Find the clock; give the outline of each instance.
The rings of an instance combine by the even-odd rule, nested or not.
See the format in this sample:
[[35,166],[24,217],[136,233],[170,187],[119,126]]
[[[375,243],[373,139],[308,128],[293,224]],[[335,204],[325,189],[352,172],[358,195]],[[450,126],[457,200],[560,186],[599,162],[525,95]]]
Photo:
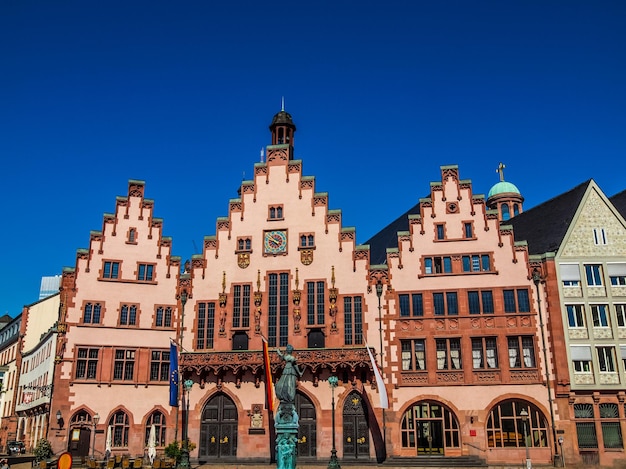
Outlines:
[[265,232],[264,241],[264,249],[265,253],[272,254],[287,253],[287,238],[286,231],[280,230],[274,230]]

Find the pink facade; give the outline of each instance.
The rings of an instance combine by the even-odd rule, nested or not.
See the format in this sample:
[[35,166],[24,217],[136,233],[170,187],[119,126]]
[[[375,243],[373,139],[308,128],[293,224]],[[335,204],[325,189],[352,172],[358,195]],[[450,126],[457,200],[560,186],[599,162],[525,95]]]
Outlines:
[[[518,463],[525,458],[526,443],[536,463],[548,463],[554,455],[552,418],[559,427],[558,409],[550,411],[535,286],[526,244],[514,242],[512,229],[500,225],[498,212],[488,209],[485,197],[473,192],[471,181],[461,179],[457,166],[441,167],[441,180],[431,184],[431,194],[406,221],[408,230],[397,233],[397,248],[389,248],[385,261],[373,264],[369,245],[356,245],[356,230],[342,226],[341,211],[329,209],[329,193],[317,191],[315,178],[303,175],[303,162],[294,158],[294,123],[284,110],[273,118],[266,162],[254,164],[254,179],[242,183],[239,198],[228,201],[228,215],[217,219],[215,235],[205,237],[203,254],[194,256],[183,274],[180,259],[171,255],[171,241],[161,235],[162,221],[152,217],[153,202],[144,198],[144,182],[130,180],[128,197],[117,197],[115,214],[105,215],[102,232],[92,232],[89,249],[79,251],[75,269],[64,272],[61,298],[64,306],[60,323],[52,414],[60,410],[67,424],[49,434],[56,450],[68,449],[81,456],[92,454],[94,414],[100,415],[95,436],[95,456],[103,455],[108,427],[112,427],[112,453],[144,454],[150,424],[158,425],[160,453],[164,445],[182,437],[181,412],[168,405],[169,339],[182,340],[181,378],[194,382],[189,392],[189,440],[196,445],[190,456],[197,461],[271,460],[271,418],[267,411],[262,354],[262,336],[269,341],[274,379],[279,377],[282,363],[274,350],[292,344],[304,375],[299,382],[296,403],[300,415],[299,460],[327,460],[332,447],[330,375],[340,379],[335,392],[336,447],[340,459],[353,462],[434,455],[484,459],[491,463]],[[366,347],[373,349],[385,380],[390,406],[383,411]]]

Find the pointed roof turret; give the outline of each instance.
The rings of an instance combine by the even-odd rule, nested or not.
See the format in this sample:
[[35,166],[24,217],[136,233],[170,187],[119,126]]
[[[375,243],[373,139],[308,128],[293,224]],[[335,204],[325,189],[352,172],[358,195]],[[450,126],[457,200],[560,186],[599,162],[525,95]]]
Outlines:
[[286,144],[293,147],[294,141],[294,135],[296,128],[291,115],[284,110],[284,97],[281,104],[281,110],[276,114],[275,114],[269,127],[272,134],[272,145],[281,145]]

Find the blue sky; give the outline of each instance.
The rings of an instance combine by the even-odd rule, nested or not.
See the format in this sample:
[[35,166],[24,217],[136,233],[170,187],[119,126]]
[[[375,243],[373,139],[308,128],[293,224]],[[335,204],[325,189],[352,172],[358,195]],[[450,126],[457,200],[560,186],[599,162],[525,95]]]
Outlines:
[[269,143],[268,126],[284,98],[297,126],[295,157],[303,160],[303,174],[316,177],[316,190],[329,193],[329,208],[342,210],[344,226],[355,226],[360,244],[429,193],[429,182],[440,180],[440,165],[459,164],[461,178],[472,180],[474,192],[486,194],[498,180],[497,164],[506,163],[505,178],[519,187],[528,210],[592,177],[610,197],[626,188],[626,1],[321,1],[311,2],[111,1],[103,2],[6,0],[0,3],[0,193],[4,218],[0,235],[0,312],[16,316],[24,305],[37,301],[41,277],[60,273],[64,266],[74,266],[76,249],[88,247],[89,231],[102,229],[102,213],[114,211],[116,195],[126,195],[128,179],[146,180],[146,197],[155,199],[155,216],[164,218],[164,234],[173,237],[173,253],[188,259],[206,235],[215,234],[215,218],[226,215],[242,179],[250,179],[261,148]]

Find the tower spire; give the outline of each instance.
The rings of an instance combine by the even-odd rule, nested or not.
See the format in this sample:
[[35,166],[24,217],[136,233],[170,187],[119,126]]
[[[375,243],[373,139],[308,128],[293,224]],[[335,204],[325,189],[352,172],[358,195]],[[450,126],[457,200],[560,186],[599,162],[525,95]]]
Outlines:
[[284,96],[282,96],[281,99],[281,111],[285,111],[284,98]]

